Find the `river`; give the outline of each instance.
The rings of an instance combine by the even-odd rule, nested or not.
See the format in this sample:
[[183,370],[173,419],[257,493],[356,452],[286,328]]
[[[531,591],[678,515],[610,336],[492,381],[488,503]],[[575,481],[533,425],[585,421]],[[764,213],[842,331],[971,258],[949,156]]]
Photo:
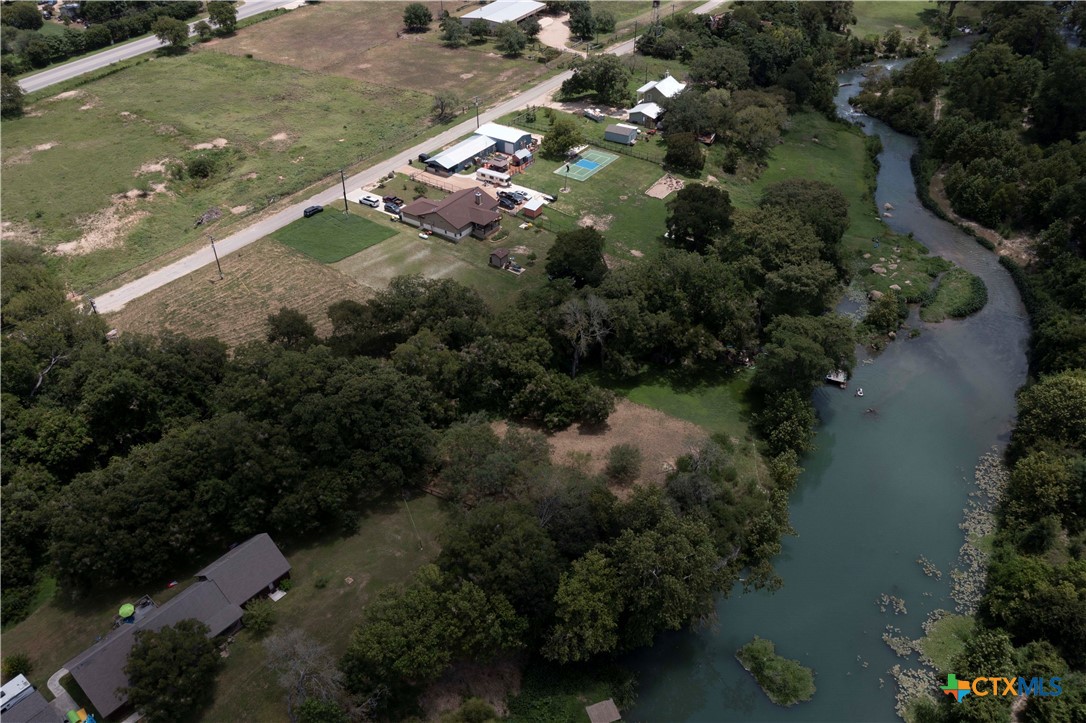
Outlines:
[[[917,198],[909,163],[916,141],[867,116],[856,117],[865,132],[882,138],[876,202],[896,207],[888,224],[895,233],[911,233],[934,253],[947,258],[985,279],[989,298],[984,310],[967,319],[924,325],[914,315],[909,324],[923,328],[919,338],[895,341],[872,363],[858,363],[850,389],[864,388],[864,398],[826,386],[814,393],[821,424],[789,509],[797,536],[786,538],[775,566],[785,585],[777,592],[735,593],[717,603],[718,622],[712,629],[671,634],[632,660],[640,685],[639,699],[627,721],[894,721],[895,683],[887,671],[901,661],[880,639],[888,624],[915,639],[929,611],[939,608],[953,610],[949,576],[964,538],[959,526],[973,481],[973,469],[982,453],[1006,443],[1015,417],[1015,391],[1026,381],[1028,319],[1012,280],[989,250],[924,208]],[[817,691],[812,701],[786,709],[772,704],[734,658],[735,651],[755,635],[775,641],[778,652],[815,670]],[[865,68],[840,74],[836,104],[842,117],[849,117],[847,98],[856,93]],[[881,612],[877,600],[883,592],[904,599],[908,613]],[[926,576],[916,561],[923,554],[944,573],[941,580]],[[966,52],[967,44],[959,41],[944,50],[943,59]]]

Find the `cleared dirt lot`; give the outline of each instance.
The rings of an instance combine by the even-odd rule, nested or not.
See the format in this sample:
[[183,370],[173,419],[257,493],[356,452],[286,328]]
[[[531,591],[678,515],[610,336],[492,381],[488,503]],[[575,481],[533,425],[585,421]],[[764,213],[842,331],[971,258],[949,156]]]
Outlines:
[[332,303],[347,298],[363,300],[371,295],[370,291],[332,268],[316,262],[270,239],[265,239],[221,260],[226,279],[220,282],[214,265],[204,268],[132,302],[123,311],[107,316],[107,322],[121,331],[155,333],[168,330],[197,337],[215,336],[231,346],[264,337],[266,317],[287,305],[306,314],[322,335],[332,331],[325,309]]
[[[464,100],[478,95],[491,102],[549,72],[548,67],[526,57],[518,59],[503,58],[493,50],[492,43],[449,49],[442,45],[436,20],[426,33],[401,33],[404,3],[386,2],[334,2],[304,7],[283,16],[252,27],[232,38],[214,41],[204,47],[236,55],[251,54],[254,58],[394,88],[411,89],[431,94],[441,90],[451,90]],[[440,3],[428,2],[434,17],[438,18]]]
[[[671,465],[709,435],[702,428],[690,422],[679,419],[654,409],[619,398],[614,412],[603,429],[583,430],[576,426],[547,436],[552,448],[552,458],[559,463],[586,461],[591,472],[603,471],[608,451],[616,444],[632,444],[641,450],[643,458],[639,483],[662,484]],[[495,423],[495,430],[503,435],[507,427],[505,422]]]

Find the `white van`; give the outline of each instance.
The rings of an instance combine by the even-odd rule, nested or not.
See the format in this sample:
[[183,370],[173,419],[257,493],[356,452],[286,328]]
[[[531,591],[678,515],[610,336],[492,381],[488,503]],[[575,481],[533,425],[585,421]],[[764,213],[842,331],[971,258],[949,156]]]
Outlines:
[[497,186],[506,187],[510,185],[510,174],[485,168],[481,168],[476,173],[476,180],[481,181],[488,182]]
[[369,206],[376,209],[381,207],[382,198],[374,194],[365,193],[358,199],[358,203]]

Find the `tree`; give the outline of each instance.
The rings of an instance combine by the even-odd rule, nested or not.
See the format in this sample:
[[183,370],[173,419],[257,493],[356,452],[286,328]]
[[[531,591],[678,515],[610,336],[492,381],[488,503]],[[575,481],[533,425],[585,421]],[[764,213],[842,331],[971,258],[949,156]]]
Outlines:
[[[201,20],[194,25],[193,28],[201,40],[207,40],[211,38],[214,32],[212,27],[208,22]],[[93,26],[92,29],[95,29],[102,26]]]
[[6,681],[18,675],[28,676],[32,671],[34,666],[30,658],[26,653],[20,652],[12,652],[4,655],[2,670],[3,676]]
[[6,74],[0,74],[0,117],[7,118],[14,118],[22,116],[24,112],[24,98],[22,90],[17,81]]
[[458,109],[462,106],[462,101],[456,94],[451,91],[445,90],[440,90],[435,93],[431,111],[435,120],[439,122],[444,122],[456,116]]
[[215,679],[221,664],[221,659],[212,640],[207,637],[209,631],[206,625],[190,618],[156,631],[148,629],[136,631],[134,644],[129,655],[125,671],[129,684],[125,691],[131,705],[153,723],[192,717],[211,700]]
[[[338,702],[331,700],[326,701],[313,698],[308,698],[297,709],[297,718],[296,723],[350,723],[350,718],[348,714]],[[366,701],[371,705],[365,706],[372,709],[374,701]]]
[[576,288],[587,286],[598,286],[607,274],[607,267],[603,257],[604,237],[595,228],[590,227],[569,231],[559,232],[552,247],[548,253],[546,268],[548,275],[557,278],[571,278]]
[[1057,57],[1043,79],[1031,109],[1031,116],[1037,136],[1044,142],[1052,143],[1061,140],[1074,140],[1081,132],[1086,131],[1086,101],[1080,91],[1086,81],[1086,49],[1079,48],[1064,53]]
[[901,326],[902,322],[907,316],[908,310],[904,299],[895,292],[891,291],[872,301],[862,323],[875,332],[881,334],[886,334],[897,331]]
[[854,359],[854,332],[849,319],[838,315],[826,315],[819,317],[807,316],[799,317],[783,316],[778,318],[767,328],[769,339],[755,375],[755,386],[768,392],[792,389],[808,394],[828,373],[836,369],[851,369]]
[[35,68],[42,68],[47,66],[53,59],[53,49],[49,42],[44,38],[35,36],[27,44],[24,53],[28,62]]
[[309,321],[306,315],[292,308],[284,307],[278,312],[268,316],[267,323],[268,327],[266,338],[269,343],[278,344],[287,349],[298,350],[303,350],[314,344],[317,340],[315,327]]
[[41,12],[34,2],[15,2],[4,7],[2,22],[7,25],[24,30],[36,30],[41,29],[44,23]]
[[486,20],[478,19],[474,19],[468,26],[468,30],[470,34],[475,40],[476,42],[480,42],[486,38],[490,33],[490,27]]
[[[306,715],[302,709],[306,704],[323,705],[331,704],[338,708],[337,699],[342,693],[343,674],[337,669],[335,660],[325,647],[317,642],[302,629],[292,628],[266,638],[262,643],[270,667],[279,674],[278,684],[286,690],[287,710],[291,722],[305,723]],[[334,718],[316,719],[318,720],[334,720]]]
[[510,56],[519,56],[526,47],[528,41],[527,36],[516,23],[509,21],[500,24],[496,31],[496,42],[495,47],[504,54]]
[[606,301],[593,294],[589,294],[584,298],[574,296],[570,298],[560,307],[561,323],[558,333],[570,343],[573,353],[571,368],[571,377],[575,378],[581,358],[598,344],[602,352],[605,341],[613,329],[610,310]]
[[237,24],[237,11],[234,3],[221,0],[213,0],[207,3],[207,8],[210,21],[219,28],[220,31],[227,34],[234,32]]
[[1009,126],[1018,123],[1036,88],[1043,72],[1041,62],[1032,57],[1019,57],[1007,44],[987,43],[975,49],[955,63],[949,75],[948,98],[955,109],[969,119],[993,121]]
[[408,5],[405,9],[403,15],[403,21],[409,32],[421,32],[427,30],[433,19],[432,14],[429,8],[425,5],[421,3],[416,2]]
[[700,49],[694,53],[690,63],[690,78],[696,82],[730,90],[746,87],[750,81],[750,71],[746,56],[742,50],[730,44]]
[[602,103],[620,104],[627,101],[630,72],[617,56],[610,54],[600,54],[576,60],[573,66],[573,75],[563,83],[561,90],[563,95],[570,96],[592,91]]
[[469,32],[458,17],[450,16],[442,20],[441,24],[442,32],[441,40],[449,47],[459,47],[464,45],[468,42]]
[[530,17],[521,22],[520,25],[525,34],[530,38],[535,39],[541,31],[541,25],[535,16],[530,16]]
[[705,160],[705,154],[702,146],[693,133],[676,133],[668,136],[666,141],[667,145],[664,161],[664,165],[691,175],[699,175],[704,166]]
[[556,622],[543,649],[543,656],[560,663],[587,660],[597,654],[611,652],[617,648],[619,637],[619,618],[623,608],[623,595],[619,585],[619,579],[613,562],[599,549],[591,551],[573,563],[569,572],[562,573],[555,599],[557,607],[555,615]]
[[1024,452],[1042,443],[1086,452],[1086,392],[1086,371],[1076,370],[1042,377],[1039,381],[1020,392],[1018,399],[1018,421],[1012,437],[1010,451],[1013,456],[1019,456]]
[[596,24],[592,10],[587,0],[573,0],[570,4],[570,16],[569,23],[571,32],[583,40],[592,37],[596,31]]
[[150,29],[152,33],[172,51],[178,52],[184,49],[187,45],[189,29],[184,21],[161,15],[152,25]]
[[606,34],[615,32],[616,24],[616,20],[614,15],[610,10],[603,9],[592,12],[592,16],[594,20],[595,28],[595,33]]
[[725,235],[731,228],[732,205],[727,191],[718,187],[701,184],[691,184],[679,190],[674,199],[667,203],[668,215],[666,221],[668,232],[668,245],[694,252],[705,253],[711,248],[715,240]]
[[555,119],[550,130],[544,137],[541,147],[542,154],[552,159],[565,160],[570,149],[583,143],[584,139],[579,127],[572,119],[561,117]]
[[271,629],[276,620],[276,612],[272,602],[265,598],[250,602],[246,607],[242,620],[244,627],[256,636],[261,637]]

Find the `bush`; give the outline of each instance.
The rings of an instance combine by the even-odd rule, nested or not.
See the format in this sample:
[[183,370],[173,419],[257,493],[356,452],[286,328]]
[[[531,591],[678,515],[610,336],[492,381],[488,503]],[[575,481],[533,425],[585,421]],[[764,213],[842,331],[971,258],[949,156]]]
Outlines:
[[609,451],[605,474],[610,481],[617,484],[629,484],[636,480],[640,473],[642,461],[642,454],[639,448],[630,444],[620,444],[612,447]]
[[270,600],[265,598],[250,602],[245,610],[242,620],[243,626],[257,636],[261,636],[268,632],[276,621],[276,612],[274,608],[274,603]]
[[279,582],[279,589],[286,592],[292,589],[293,585],[293,579],[287,578]]
[[218,165],[218,161],[212,154],[199,154],[189,160],[186,166],[187,175],[191,178],[198,179],[207,179],[214,175]]
[[9,680],[18,675],[28,676],[33,669],[33,664],[30,658],[26,653],[17,652],[6,655],[3,660],[2,672],[4,680]]
[[705,155],[700,144],[693,133],[677,133],[667,138],[667,149],[664,160],[666,166],[694,175],[698,175],[704,166]]

